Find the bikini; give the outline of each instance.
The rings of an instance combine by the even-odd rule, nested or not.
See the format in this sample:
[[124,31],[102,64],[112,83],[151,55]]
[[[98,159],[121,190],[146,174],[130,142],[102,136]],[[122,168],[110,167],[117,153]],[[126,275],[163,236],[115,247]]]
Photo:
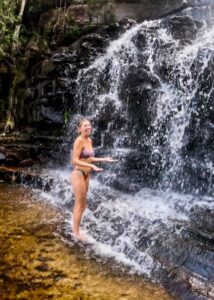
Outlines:
[[83,149],[81,153],[80,154],[80,158],[89,158],[94,156],[94,154],[93,150],[89,150]]
[[[83,149],[81,153],[80,154],[80,158],[85,158],[83,159],[89,158],[94,156],[94,152],[93,150],[89,150]],[[88,174],[85,173],[85,171],[79,169],[75,169],[81,172],[85,179],[86,177],[87,179]]]

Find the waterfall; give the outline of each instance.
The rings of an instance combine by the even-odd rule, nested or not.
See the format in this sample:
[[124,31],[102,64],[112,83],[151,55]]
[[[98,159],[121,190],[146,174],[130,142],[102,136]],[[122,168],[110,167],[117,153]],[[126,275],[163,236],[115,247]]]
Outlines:
[[[164,26],[162,21],[150,21],[136,26],[124,34],[109,46],[105,55],[99,58],[87,68],[80,72],[77,81],[77,98],[80,104],[80,113],[91,116],[97,126],[101,135],[99,146],[111,148],[113,153],[119,153],[121,149],[130,149],[127,153],[140,145],[141,149],[149,148],[149,158],[150,164],[147,169],[148,173],[154,172],[153,166],[156,166],[159,179],[158,186],[162,187],[173,188],[179,184],[180,188],[184,187],[183,178],[183,171],[185,160],[183,152],[186,135],[193,114],[196,109],[195,99],[199,89],[201,78],[205,72],[212,58],[214,29],[205,27],[199,31],[193,43],[181,45]],[[139,86],[135,88],[136,100],[129,89],[129,82],[133,75],[138,82]],[[137,120],[133,120],[132,110],[139,108]],[[206,95],[204,92],[204,97],[208,99],[212,92],[212,86]],[[142,120],[148,113],[150,119],[146,124]],[[141,77],[133,72],[144,72]],[[194,69],[194,64],[197,64],[197,69]]]
[[[178,180],[184,180],[178,176],[180,176],[183,163],[182,150],[184,146],[185,134],[189,126],[192,114],[195,109],[195,105],[194,100],[198,91],[200,77],[205,71],[212,56],[212,52],[209,50],[214,50],[213,45],[209,41],[214,39],[214,30],[212,30],[201,37],[199,36],[194,45],[189,45],[183,49],[177,51],[175,50],[171,57],[171,62],[174,61],[173,71],[171,71],[172,77],[170,82],[162,81],[160,77],[160,93],[158,96],[155,104],[156,108],[156,116],[153,122],[154,133],[152,137],[152,145],[156,152],[160,145],[159,139],[164,138],[165,142],[161,149],[162,153],[162,168],[164,171],[162,176],[161,185],[172,187],[174,182]],[[192,72],[192,67],[196,60],[200,67],[196,72]],[[205,97],[209,98],[212,91],[212,87],[209,92]],[[166,127],[163,138],[162,127]],[[174,42],[174,46],[176,50],[176,45]]]
[[[105,55],[99,58],[86,69],[80,72],[77,81],[78,81],[78,85],[77,89],[79,92],[77,96],[79,99],[82,106],[84,106],[84,111],[86,106],[92,104],[93,106],[88,108],[89,111],[93,109],[98,106],[98,111],[94,111],[99,113],[99,110],[103,104],[105,97],[110,97],[114,102],[117,107],[121,105],[118,93],[122,74],[125,76],[129,68],[130,63],[137,64],[137,50],[135,46],[131,40],[133,36],[139,29],[142,25],[138,25],[123,34],[121,38],[112,42],[110,48],[109,46],[107,50]],[[100,93],[100,89],[102,89],[102,84],[106,77],[103,77],[108,72],[108,85],[106,93]],[[86,94],[88,97],[89,93],[91,99],[95,98],[92,103],[88,103],[85,98]],[[93,81],[91,78],[91,74],[93,74]]]
[[[87,68],[80,71],[76,83],[76,101],[78,105],[77,115],[72,117],[70,128],[75,131],[75,120],[79,115],[90,116],[95,127],[94,137],[96,155],[108,154],[119,158],[121,162],[110,167],[97,177],[92,178],[88,199],[89,205],[84,217],[83,225],[89,236],[90,245],[87,251],[104,256],[114,257],[119,262],[122,270],[124,264],[129,265],[131,270],[163,283],[170,281],[174,291],[180,282],[195,292],[200,285],[200,293],[208,297],[212,297],[213,285],[213,252],[200,241],[205,239],[208,246],[213,237],[212,231],[213,195],[213,176],[214,172],[212,150],[214,119],[212,113],[214,109],[213,103],[214,27],[210,26],[211,22],[205,23],[203,17],[196,21],[188,8],[185,14],[161,20],[146,21],[133,27],[116,40],[111,42],[104,55],[100,56]],[[62,207],[68,214],[64,228],[59,231],[71,232],[70,210],[71,200],[68,171],[57,171],[54,175],[56,184],[50,194],[43,193],[44,197],[55,205]],[[123,193],[133,186],[134,194]],[[112,185],[118,188],[113,190]]]

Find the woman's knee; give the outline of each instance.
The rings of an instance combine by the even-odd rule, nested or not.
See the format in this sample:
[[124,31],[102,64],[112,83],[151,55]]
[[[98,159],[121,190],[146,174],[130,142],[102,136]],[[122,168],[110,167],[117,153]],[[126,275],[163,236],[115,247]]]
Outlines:
[[77,212],[81,212],[85,210],[86,206],[86,203],[75,203],[75,209]]

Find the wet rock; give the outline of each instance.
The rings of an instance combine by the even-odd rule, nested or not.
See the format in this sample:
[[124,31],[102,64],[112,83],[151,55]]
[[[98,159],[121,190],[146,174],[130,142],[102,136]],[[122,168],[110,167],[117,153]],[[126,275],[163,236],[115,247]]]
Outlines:
[[176,39],[180,40],[183,43],[189,43],[195,39],[198,31],[203,25],[203,23],[197,20],[196,20],[189,16],[174,16],[169,19],[169,29],[172,34],[172,36]]
[[135,26],[137,24],[136,20],[135,20],[128,18],[123,18],[123,19],[119,21],[119,25],[121,26],[123,30],[127,30],[133,26]]
[[41,106],[41,113],[42,119],[46,121],[51,123],[63,125],[64,123],[63,115],[53,107],[49,107]]
[[24,160],[19,163],[19,167],[29,167],[33,165],[34,165],[35,161],[34,161],[31,159],[26,159]]
[[[54,55],[51,58],[51,62],[52,60],[54,64],[59,63],[74,63],[76,62],[78,58],[77,54],[73,53],[67,49],[64,49],[63,52],[52,54]],[[53,70],[54,66],[52,66],[52,70],[51,71]]]
[[[135,128],[135,132],[137,139],[148,131],[150,122],[151,122],[152,112],[149,108],[150,108],[156,99],[156,95],[155,91],[159,86],[159,82],[157,78],[152,74],[141,66],[137,67],[131,66],[128,73],[121,86],[120,91],[120,96],[123,101],[128,105],[128,109],[129,115],[131,119],[130,122],[130,127]],[[134,138],[134,133],[131,137]]]
[[45,163],[43,162],[48,162],[49,158],[48,155],[46,155],[42,153],[36,157],[38,158],[40,162]]
[[109,42],[108,40],[108,36],[103,35],[96,33],[92,33],[92,34],[85,36],[82,41],[81,45],[84,47],[86,46],[83,44],[88,43],[86,44],[91,46],[89,47],[102,48],[103,48],[107,46]]
[[214,241],[214,210],[208,208],[204,208],[196,206],[191,209],[190,220],[190,228],[189,226],[190,231],[208,240],[213,241]]
[[142,50],[146,47],[147,43],[147,39],[145,30],[141,30],[141,32],[140,30],[136,36],[134,36],[134,38],[132,40],[139,50]]
[[213,113],[214,109],[213,98],[214,94],[212,84],[214,77],[213,67],[214,61],[214,55],[213,50],[210,54],[210,57],[205,68],[200,76],[199,73],[200,60],[207,53],[207,49],[201,49],[198,53],[198,55],[192,65],[192,72],[201,79],[199,79],[194,101],[195,109],[192,114],[188,125],[185,131],[185,138],[183,148],[183,156],[186,157],[185,162],[185,169],[186,185],[196,185],[199,192],[204,193],[210,193],[212,188],[211,183],[214,179],[212,172],[212,168],[208,167],[212,162],[214,158],[213,145],[214,123],[214,117]]
[[19,154],[19,153],[12,152],[8,151],[6,154],[5,160],[7,165],[12,166],[14,165],[15,166],[19,164],[19,162],[24,158],[20,155]]
[[133,182],[133,183],[126,179],[119,175],[118,178],[113,180],[112,183],[110,181],[109,184],[110,185],[119,190],[127,192],[133,194],[140,190],[141,188],[141,186],[136,183]]
[[[44,164],[46,162],[49,164],[51,164],[53,160],[59,161],[63,150],[68,151],[65,144],[62,150],[61,143],[65,139],[61,137],[49,136],[46,131],[46,135],[37,135],[35,131],[31,128],[29,128],[29,132],[27,136],[24,137],[13,135],[1,137],[1,148],[0,150],[3,155],[4,153],[5,159],[3,160],[0,159],[0,165],[11,166],[19,166],[19,164],[23,162],[23,165],[20,165],[23,167],[28,165],[29,166],[35,163],[39,163],[40,162]],[[59,152],[55,151],[55,147],[59,147]]]

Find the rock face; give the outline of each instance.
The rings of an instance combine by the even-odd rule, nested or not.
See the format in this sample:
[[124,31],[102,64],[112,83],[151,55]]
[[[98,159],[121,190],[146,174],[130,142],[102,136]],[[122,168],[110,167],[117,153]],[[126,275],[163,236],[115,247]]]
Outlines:
[[203,23],[199,21],[195,20],[194,21],[190,18],[187,16],[177,16],[170,18],[169,23],[170,30],[174,39],[183,40],[181,41],[189,43],[191,42],[195,39],[199,29],[203,26]]
[[191,223],[190,230],[195,234],[204,238],[205,239],[209,240],[210,242],[214,241],[214,210],[206,208],[203,208],[199,207],[196,205],[191,211]]
[[[108,183],[126,190],[135,191],[143,185],[167,187],[179,189],[186,191],[194,190],[197,182],[198,193],[208,191],[212,180],[209,175],[210,169],[204,166],[202,171],[202,161],[198,160],[198,165],[190,163],[206,154],[209,146],[209,135],[206,135],[207,142],[206,147],[201,147],[202,143],[194,139],[193,130],[198,139],[203,139],[202,134],[198,135],[202,125],[195,126],[192,122],[200,123],[205,116],[203,112],[199,114],[196,107],[202,105],[207,112],[208,105],[212,106],[208,99],[204,99],[205,92],[201,96],[203,100],[199,100],[197,96],[199,91],[203,91],[201,84],[205,83],[204,76],[213,77],[208,70],[212,62],[212,53],[207,45],[201,46],[205,49],[200,52],[193,52],[191,46],[196,36],[202,29],[204,23],[189,16],[182,15],[169,17],[161,21],[154,22],[149,25],[145,24],[133,30],[132,37],[127,32],[127,39],[121,37],[116,49],[113,44],[107,49],[107,53],[79,75],[77,89],[76,102],[81,104],[77,113],[91,115],[97,129],[94,134],[97,145],[104,148],[113,147],[116,154],[117,148],[128,148],[127,154],[118,152],[122,162],[119,166],[111,167],[111,171],[119,175],[119,179],[108,175]],[[190,51],[190,58],[186,59],[184,51]],[[212,86],[206,84],[206,88],[212,93]],[[209,53],[208,64],[205,56]]]
[[172,0],[174,1],[166,0],[161,0],[149,1],[141,0],[133,1],[129,0],[131,1],[114,1],[117,2],[113,4],[114,9],[117,21],[118,20],[120,20],[124,18],[132,18],[141,21],[145,19],[154,19],[159,18],[165,15],[174,13],[179,11],[186,7],[187,7],[187,3],[182,0]]
[[23,134],[19,133],[5,136],[0,136],[0,165],[6,167],[21,167],[19,168],[28,167],[42,165],[50,166],[55,165],[59,165],[66,162],[64,157],[62,143],[63,145],[63,138],[50,136],[36,136],[33,134]]
[[[58,145],[66,141],[66,137],[62,138],[69,120],[78,110],[80,106],[76,97],[76,81],[79,71],[84,68],[94,61],[96,57],[103,54],[110,41],[137,23],[133,20],[124,20],[119,24],[107,26],[99,32],[86,35],[77,42],[68,47],[64,47],[54,52],[52,56],[48,59],[48,55],[44,60],[37,63],[33,68],[28,70],[28,74],[25,79],[26,86],[24,98],[24,106],[22,106],[22,115],[16,116],[17,124],[19,124],[19,131],[6,135],[0,136],[1,146],[1,154],[0,161],[1,165],[10,166],[23,166],[41,163],[66,163],[69,159],[69,149],[65,146],[67,160],[62,154],[62,150],[55,151]],[[71,138],[68,138],[69,144]]]
[[126,20],[117,25],[108,26],[99,33],[92,33],[82,38],[71,46],[67,47],[61,48],[53,54],[51,58],[41,62],[35,67],[33,73],[30,74],[30,80],[26,91],[24,120],[30,127],[36,127],[41,131],[53,132],[53,128],[61,128],[68,120],[72,114],[76,112],[79,104],[75,99],[76,92],[75,88],[77,75],[80,70],[89,66],[97,56],[102,55],[104,52],[111,39],[117,37],[119,33],[122,33],[135,23],[133,20]]
[[26,110],[26,114],[29,125],[34,126],[37,124],[42,127],[44,123],[47,126],[52,124],[61,127],[64,125],[70,107],[75,111],[75,103],[72,102],[74,97],[73,92],[72,85],[75,85],[75,79],[77,76],[79,68],[80,68],[90,63],[91,57],[98,52],[98,48],[95,52],[94,44],[102,43],[103,37],[96,35],[91,35],[82,40],[78,50],[73,51],[72,49],[61,49],[60,52],[54,54],[51,59],[44,62],[42,64],[33,75],[33,79],[31,83],[32,87],[29,87],[27,91],[26,104],[27,102]]
[[210,15],[209,5],[213,6],[213,0],[156,0],[152,1],[148,0],[116,0],[114,1],[110,1],[114,8],[116,18],[119,22],[123,18],[132,18],[141,21],[145,19],[156,19],[161,18],[168,15],[176,14],[183,11],[187,8],[189,12],[184,12],[191,15],[200,20],[203,14],[204,21],[205,20],[209,19]]

